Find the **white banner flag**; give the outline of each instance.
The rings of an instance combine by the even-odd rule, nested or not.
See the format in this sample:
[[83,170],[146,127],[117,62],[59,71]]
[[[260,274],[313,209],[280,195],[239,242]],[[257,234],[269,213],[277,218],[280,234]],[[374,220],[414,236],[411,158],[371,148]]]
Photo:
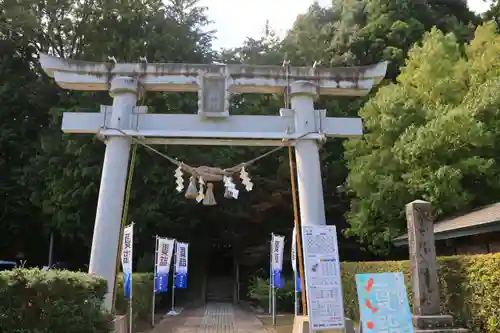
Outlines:
[[183,289],[187,288],[188,268],[188,248],[189,244],[185,243],[177,242],[176,247],[175,275],[175,288]]
[[158,249],[157,264],[156,262],[157,268],[157,273],[169,273],[170,269],[175,240],[166,238],[158,238]]
[[296,229],[294,226],[292,234],[291,259],[292,268],[295,276],[295,291],[297,292],[301,292],[301,280],[299,275],[297,271],[297,251],[296,246],[297,248],[297,236]]
[[271,263],[271,267],[273,274],[273,285],[278,288],[283,288],[282,277],[283,260],[283,256],[285,237],[276,235],[273,234],[271,245],[271,257],[272,255]]
[[164,292],[168,291],[168,281],[171,264],[174,248],[175,240],[166,238],[158,238],[157,251],[156,271],[156,275],[155,292]]
[[283,257],[284,243],[285,237],[276,235],[273,234],[272,245],[271,243],[272,255],[272,269],[275,270],[282,270],[283,262]]
[[131,296],[132,274],[132,267],[133,245],[133,224],[131,224],[124,228],[123,235],[123,240],[121,258],[121,262],[124,275],[124,293],[126,297]]

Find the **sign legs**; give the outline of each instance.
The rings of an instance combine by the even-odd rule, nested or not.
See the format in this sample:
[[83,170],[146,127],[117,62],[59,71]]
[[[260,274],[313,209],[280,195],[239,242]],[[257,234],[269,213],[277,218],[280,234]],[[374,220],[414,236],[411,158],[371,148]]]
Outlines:
[[[130,139],[122,136],[113,136],[107,141],[100,186],[89,267],[89,273],[102,277],[108,282],[108,292],[105,299],[105,306],[107,310],[112,310],[112,294],[115,282],[116,270],[116,259],[118,255],[122,214],[131,144]],[[129,77],[115,77],[111,83],[110,94],[114,97],[113,110],[111,116],[111,126],[115,128],[128,129],[133,108],[136,104],[137,81]]]

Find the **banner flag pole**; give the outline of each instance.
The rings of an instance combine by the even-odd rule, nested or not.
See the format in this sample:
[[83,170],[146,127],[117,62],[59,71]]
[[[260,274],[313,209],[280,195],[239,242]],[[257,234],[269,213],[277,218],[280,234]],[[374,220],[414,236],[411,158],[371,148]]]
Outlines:
[[151,326],[154,327],[155,323],[155,313],[156,293],[157,272],[158,246],[158,235],[155,235],[155,247],[154,266],[153,287],[152,308],[152,314],[151,312],[152,317],[151,322]]

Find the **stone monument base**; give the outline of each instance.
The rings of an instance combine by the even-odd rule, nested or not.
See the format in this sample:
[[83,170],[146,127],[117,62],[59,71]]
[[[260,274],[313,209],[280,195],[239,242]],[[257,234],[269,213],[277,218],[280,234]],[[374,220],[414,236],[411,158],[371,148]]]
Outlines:
[[417,315],[413,315],[413,325],[415,328],[415,333],[466,333],[470,332],[466,329],[460,328],[453,328],[453,317],[450,315],[427,315],[423,316]]
[[[295,316],[294,321],[292,333],[311,333],[309,329],[309,323],[308,316]],[[345,320],[345,328],[341,329],[336,329],[324,330],[320,332],[329,333],[354,333],[355,331],[354,329],[352,320],[351,320],[347,318]]]

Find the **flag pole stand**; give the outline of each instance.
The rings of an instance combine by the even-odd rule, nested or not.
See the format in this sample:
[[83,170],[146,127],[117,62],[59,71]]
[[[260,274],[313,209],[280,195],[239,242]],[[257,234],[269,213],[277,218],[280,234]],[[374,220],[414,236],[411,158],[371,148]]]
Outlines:
[[158,248],[158,235],[156,235],[155,238],[155,252],[154,265],[153,286],[152,306],[151,319],[151,326],[154,327],[155,325],[155,316],[156,296],[156,292],[157,268]]
[[294,272],[294,315],[297,316],[298,314],[298,301],[297,284],[297,274],[298,273]]
[[[174,305],[175,303],[175,287],[176,286],[172,285],[172,305],[171,310],[166,314],[169,316],[175,316],[179,314],[175,309]],[[175,277],[172,278],[175,279]],[[175,273],[174,274],[175,276]]]
[[272,296],[273,294],[273,305],[272,318],[273,326],[276,326],[276,289],[273,285],[272,292],[273,290]]
[[272,302],[273,286],[273,282],[272,263],[272,255],[271,251],[272,241],[272,237],[273,233],[271,233],[270,249],[269,260],[269,290],[268,294],[269,302],[269,314],[272,315],[272,306],[273,300]]
[[175,311],[175,281],[176,269],[175,271],[176,264],[177,244],[175,243],[174,249],[176,250],[172,252],[173,261],[173,265],[174,269],[172,271],[172,289],[171,296],[172,294],[171,303],[171,310],[166,314],[169,316],[177,316],[179,313]]
[[[276,293],[275,282],[275,278],[273,270],[272,259],[273,253],[272,248],[273,250],[273,245],[271,245],[270,249],[271,254],[270,255],[271,259],[270,261],[271,287],[271,297],[272,303],[271,301],[272,307],[272,322],[273,326],[276,326]],[[271,244],[272,244],[274,236],[274,233],[272,233]]]
[[132,297],[132,293],[129,299],[129,333],[133,333],[133,314]]
[[[129,333],[133,333],[133,273],[132,275],[133,269],[131,265],[130,278],[130,286],[129,307]],[[131,264],[132,266],[133,260],[133,235],[131,241],[132,242],[131,249],[131,254],[130,258]],[[130,224],[133,229],[134,223],[135,222],[130,222],[132,223]]]

